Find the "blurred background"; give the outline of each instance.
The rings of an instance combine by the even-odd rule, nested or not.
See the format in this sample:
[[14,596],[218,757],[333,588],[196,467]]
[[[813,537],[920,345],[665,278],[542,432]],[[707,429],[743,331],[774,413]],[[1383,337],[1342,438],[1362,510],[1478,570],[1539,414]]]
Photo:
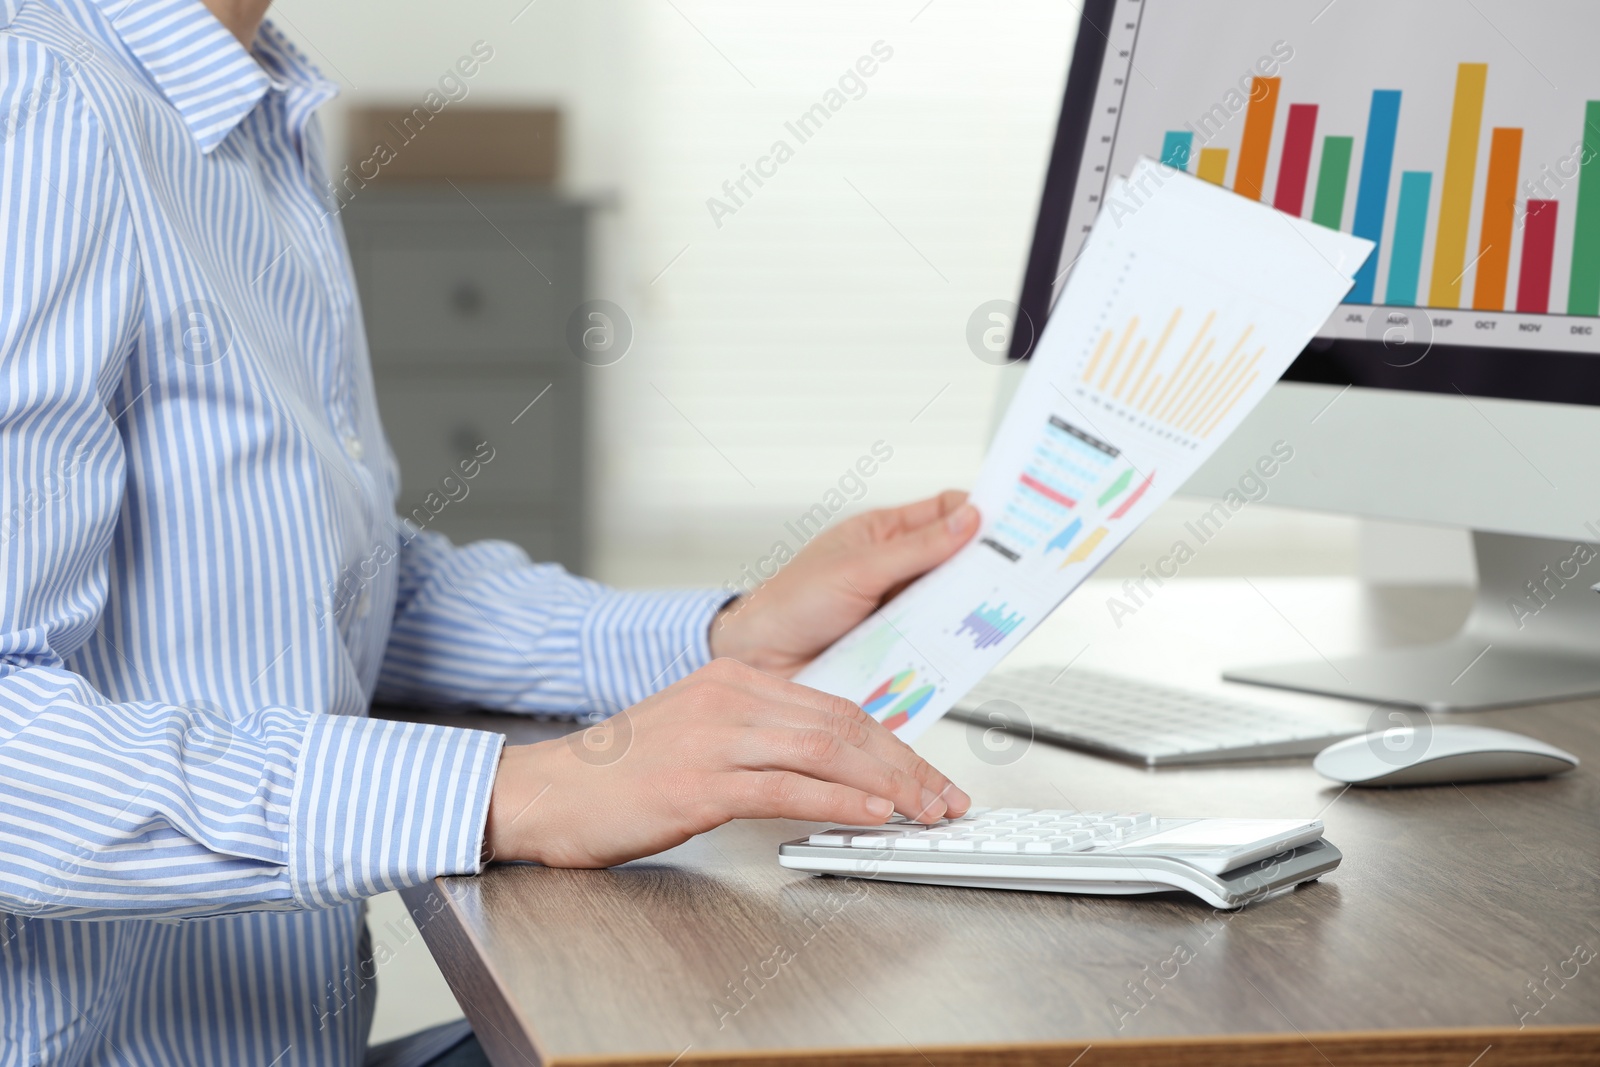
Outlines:
[[[403,469],[402,510],[459,539],[501,536],[602,580],[631,586],[743,585],[779,543],[799,547],[792,523],[819,502],[838,516],[969,483],[981,460],[1003,370],[976,356],[967,323],[985,302],[1016,297],[1079,12],[1061,0],[836,0],[755,4],[718,0],[395,0],[379,5],[278,0],[270,15],[343,90],[321,113],[342,214],[357,268],[386,427]],[[1469,582],[1465,534],[1274,509],[1270,497],[1236,515],[1183,576],[1361,574],[1377,582]],[[377,1040],[460,1014],[395,897],[374,902],[373,936],[389,950],[381,972]],[[1106,565],[1113,575],[1165,549],[1204,503],[1177,496]],[[839,488],[845,470],[869,454],[881,460],[874,475]],[[459,477],[461,460],[488,455],[471,480]]]

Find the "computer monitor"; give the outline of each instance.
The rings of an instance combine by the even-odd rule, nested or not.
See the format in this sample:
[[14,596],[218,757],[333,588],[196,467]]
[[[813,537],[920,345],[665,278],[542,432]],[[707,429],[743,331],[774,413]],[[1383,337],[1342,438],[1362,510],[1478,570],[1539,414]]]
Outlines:
[[1011,354],[1024,359],[1069,273],[1110,179],[1146,155],[1281,210],[1369,238],[1379,246],[1344,303],[1256,411],[1184,489],[1220,498],[1278,440],[1294,448],[1269,485],[1272,504],[1464,527],[1472,531],[1480,580],[1476,605],[1459,633],[1444,643],[1224,672],[1232,680],[1443,710],[1491,707],[1600,694],[1600,541],[1600,71],[1591,54],[1600,33],[1600,7],[1591,0],[1473,0],[1085,0],[1023,288]]

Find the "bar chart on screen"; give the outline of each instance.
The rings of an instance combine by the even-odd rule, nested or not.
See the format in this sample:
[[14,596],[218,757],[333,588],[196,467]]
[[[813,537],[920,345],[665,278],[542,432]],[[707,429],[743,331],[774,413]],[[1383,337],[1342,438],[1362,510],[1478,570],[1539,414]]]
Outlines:
[[[1372,89],[1365,130],[1358,134],[1363,147],[1349,232],[1381,243],[1387,218],[1393,218],[1389,244],[1359,272],[1348,303],[1423,306],[1433,308],[1548,313],[1558,224],[1570,228],[1571,260],[1565,309],[1570,315],[1600,315],[1600,180],[1589,174],[1600,148],[1600,100],[1587,100],[1573,117],[1572,128],[1588,159],[1564,220],[1559,198],[1518,197],[1524,130],[1521,126],[1495,126],[1489,132],[1486,165],[1479,164],[1490,64],[1460,62],[1451,94],[1445,155],[1434,170],[1401,170],[1395,190],[1394,162],[1403,91]],[[1253,199],[1264,199],[1266,170],[1282,78],[1254,77],[1231,189]],[[1277,149],[1279,165],[1272,205],[1291,214],[1302,214],[1320,105],[1316,103],[1291,104]],[[1325,224],[1340,229],[1355,137],[1327,133],[1317,180]],[[1161,139],[1164,162],[1186,170],[1195,130],[1168,130]],[[1227,148],[1201,150],[1198,176],[1227,185]],[[1508,286],[1517,229],[1522,229],[1519,287]],[[1381,296],[1375,288],[1379,263],[1388,260],[1387,284]],[[1430,220],[1434,223],[1431,256],[1426,255]],[[1474,250],[1469,240],[1476,219],[1478,239]],[[1424,89],[1420,106],[1431,104]]]
[[[1324,336],[1368,337],[1374,324],[1423,320],[1435,342],[1595,351],[1598,335],[1589,319],[1600,315],[1600,71],[1587,33],[1551,33],[1549,27],[1590,25],[1593,7],[1573,0],[1546,0],[1534,21],[1515,0],[1481,0],[1464,11],[1439,0],[1412,9],[1437,12],[1426,41],[1377,29],[1391,24],[1383,0],[1342,0],[1317,16],[1314,33],[1306,32],[1304,14],[1273,0],[1238,0],[1230,7],[1233,32],[1219,36],[1202,6],[1178,0],[1119,0],[1114,58],[1101,76],[1126,82],[1120,103],[1094,120],[1082,166],[1097,173],[1122,174],[1141,154],[1283,212],[1378,244]],[[1117,366],[1134,370],[1122,391],[1117,371],[1107,387],[1138,398],[1139,354],[1130,346]],[[1071,208],[1068,232],[1080,238],[1099,204],[1092,194]],[[1244,72],[1232,82],[1216,80],[1221,69]],[[1113,337],[1107,368],[1121,341]],[[1426,308],[1426,315],[1388,311]],[[1077,254],[1070,239],[1063,260]]]

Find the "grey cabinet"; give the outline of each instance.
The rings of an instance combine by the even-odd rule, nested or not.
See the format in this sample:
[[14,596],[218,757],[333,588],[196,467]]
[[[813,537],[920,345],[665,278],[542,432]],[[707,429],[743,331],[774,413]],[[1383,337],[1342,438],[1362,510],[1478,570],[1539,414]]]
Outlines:
[[[537,560],[558,562],[581,571],[586,537],[585,366],[565,348],[566,319],[584,298],[586,208],[542,192],[509,187],[445,186],[363,190],[342,212],[359,287],[385,430],[402,469],[401,512],[419,516],[458,542],[491,537],[517,541]],[[464,479],[460,464],[491,455]]]

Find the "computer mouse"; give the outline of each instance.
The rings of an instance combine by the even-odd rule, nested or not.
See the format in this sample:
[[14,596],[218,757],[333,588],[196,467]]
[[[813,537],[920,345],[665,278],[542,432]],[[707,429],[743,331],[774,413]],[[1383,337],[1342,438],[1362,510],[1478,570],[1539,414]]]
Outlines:
[[1399,727],[1342,740],[1321,751],[1313,762],[1314,769],[1329,779],[1358,786],[1390,786],[1478,782],[1550,776],[1571,770],[1580,763],[1575,755],[1527,736],[1495,728],[1457,724],[1430,724],[1417,727]]

